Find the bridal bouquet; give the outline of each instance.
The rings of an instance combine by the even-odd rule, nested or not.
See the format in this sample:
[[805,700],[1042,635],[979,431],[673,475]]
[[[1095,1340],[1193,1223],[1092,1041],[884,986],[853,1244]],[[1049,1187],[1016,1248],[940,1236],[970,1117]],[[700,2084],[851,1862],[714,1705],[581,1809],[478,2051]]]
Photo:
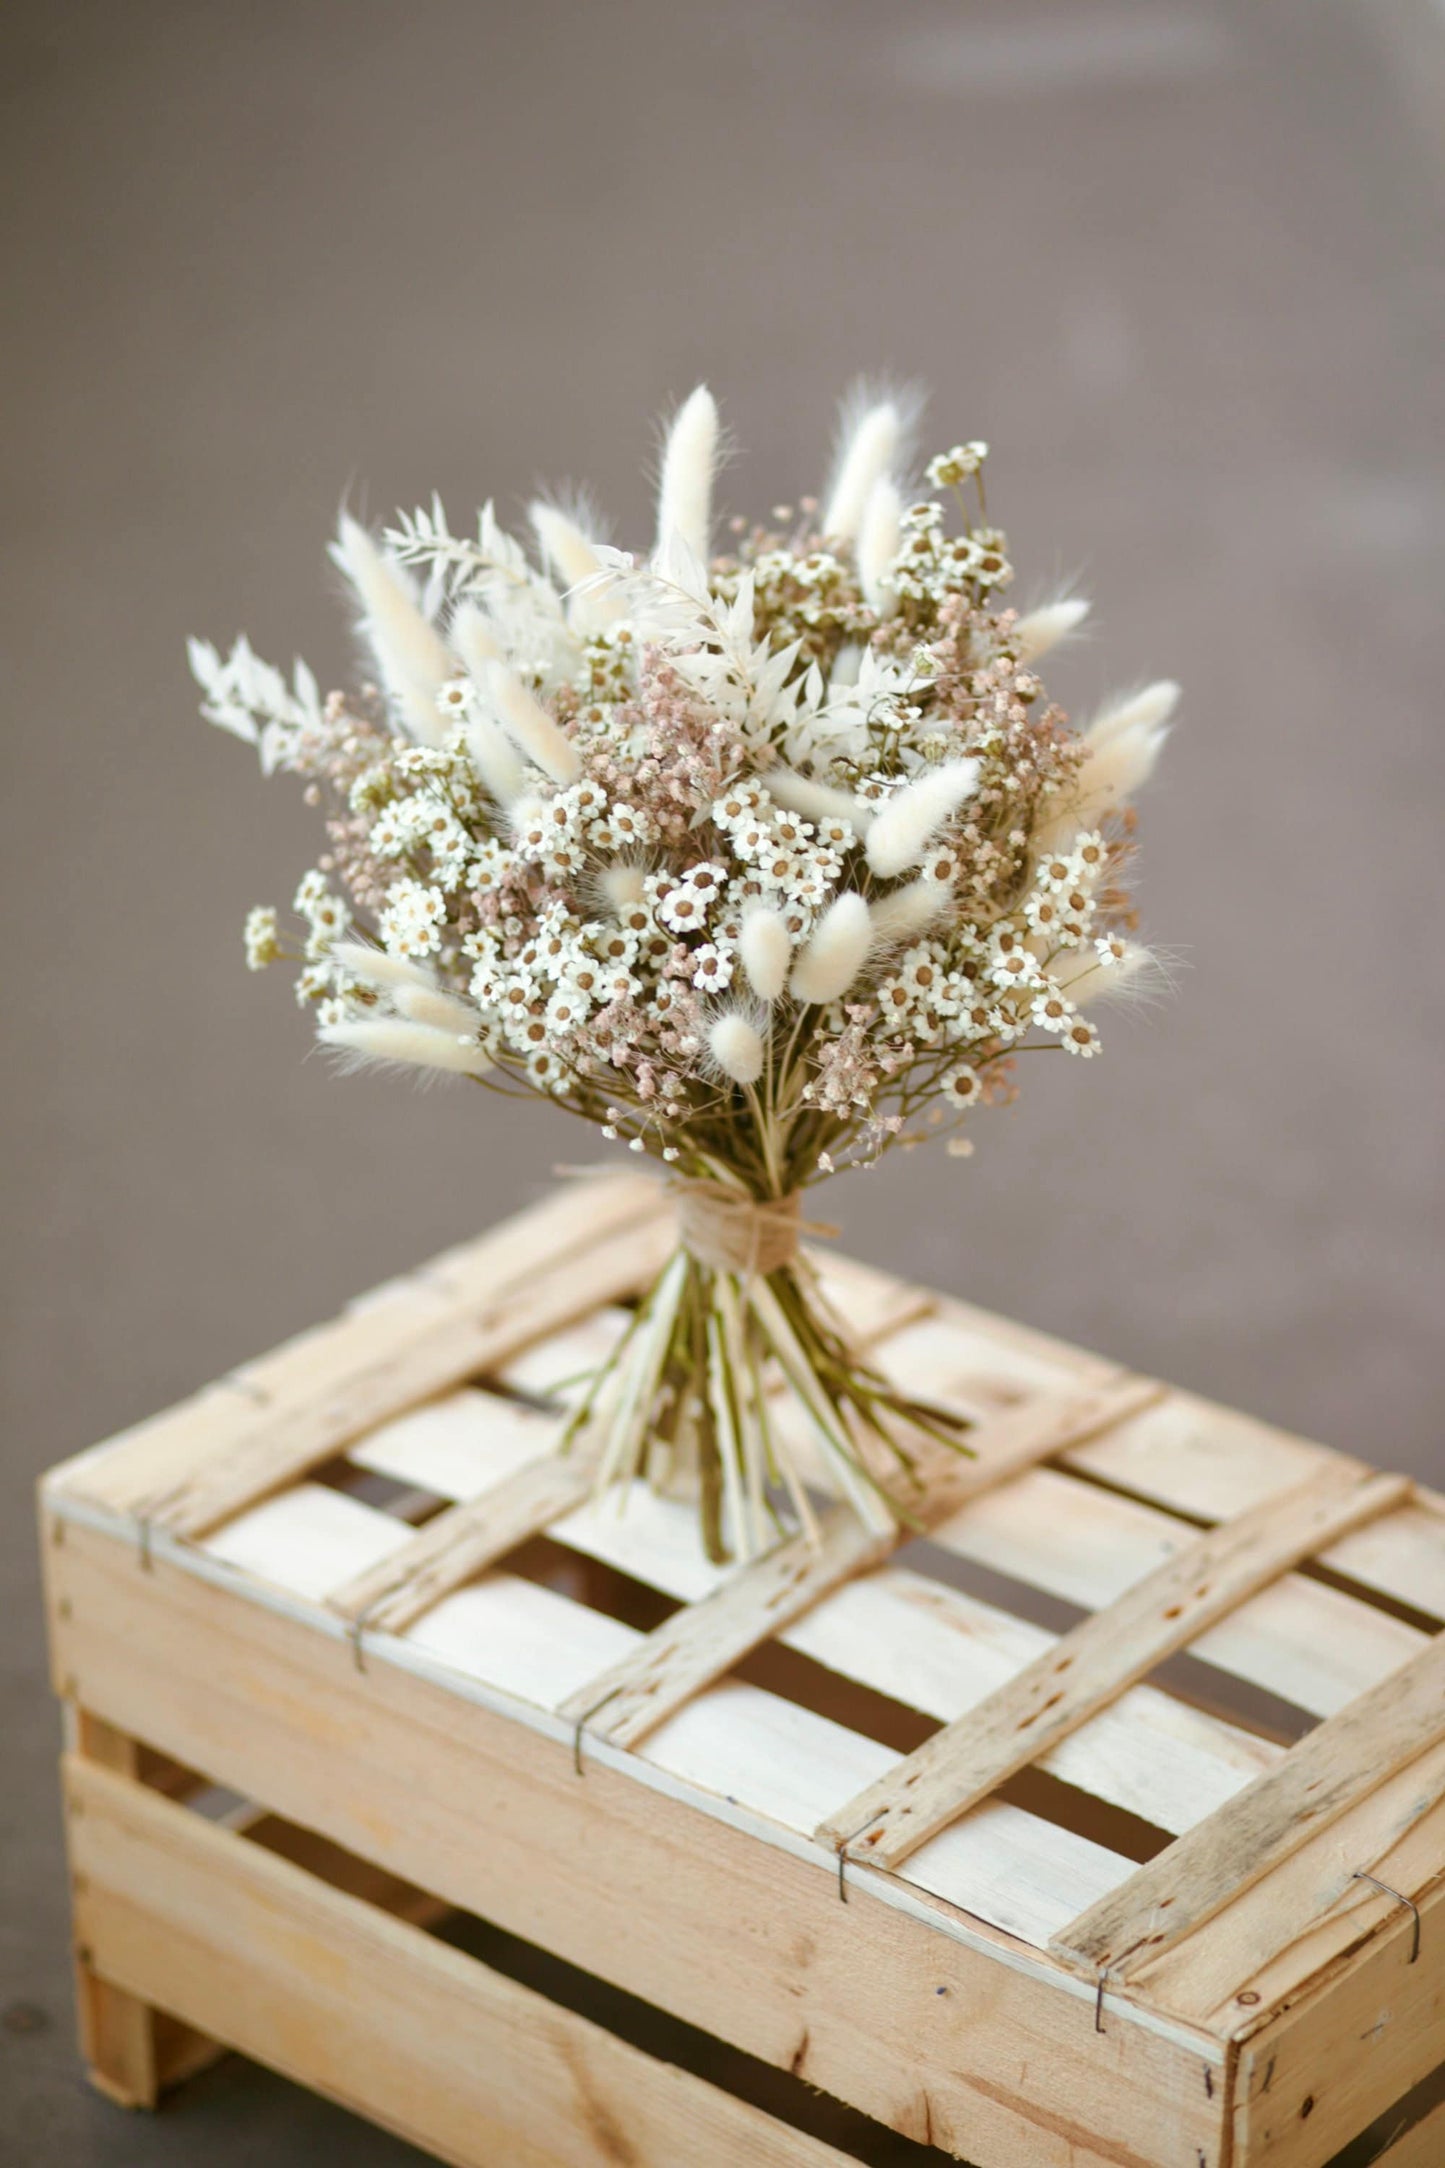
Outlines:
[[600,1484],[645,1476],[696,1495],[711,1554],[754,1554],[790,1522],[812,1529],[814,1512],[776,1411],[790,1391],[812,1438],[811,1466],[874,1527],[891,1525],[912,1440],[960,1430],[871,1371],[828,1311],[799,1247],[803,1194],[820,1180],[936,1134],[958,1153],[975,1109],[1010,1098],[1021,1048],[1095,1055],[1094,999],[1139,980],[1150,959],[1130,938],[1131,796],[1154,766],[1177,690],[1166,682],[1110,705],[1079,735],[1045,693],[1036,664],[1086,613],[1070,598],[1020,616],[1004,601],[1012,576],[1004,537],[987,519],[981,442],[933,457],[921,495],[902,488],[904,417],[896,401],[858,406],[844,425],[828,494],[712,539],[718,411],[700,387],[675,415],[662,452],[656,546],[641,555],[610,547],[586,507],[534,503],[526,546],[482,510],[475,539],[453,534],[436,499],[376,539],[347,517],[331,550],[352,590],[375,683],[324,698],[301,663],[289,683],[240,640],[228,655],[191,643],[206,717],[257,746],[265,771],[292,770],[326,811],[326,851],[296,890],[294,936],[269,908],[250,913],[245,944],[253,968],[292,955],[321,1040],[348,1060],[459,1074],[487,1090],[543,1094],[665,1168],[677,1199],[679,1244],[569,1426],[569,1446],[594,1453]]

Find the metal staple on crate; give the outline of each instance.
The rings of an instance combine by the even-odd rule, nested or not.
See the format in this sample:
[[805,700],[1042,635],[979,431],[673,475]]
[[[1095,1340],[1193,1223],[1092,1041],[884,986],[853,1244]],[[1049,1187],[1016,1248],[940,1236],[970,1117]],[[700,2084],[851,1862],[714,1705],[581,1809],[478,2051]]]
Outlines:
[[1384,1882],[1367,1870],[1354,1870],[1350,1879],[1363,1879],[1407,1909],[1412,1914],[1413,1926],[1411,1953],[1407,1962],[1412,1965],[1418,1961],[1421,1945],[1421,1917],[1418,1904],[1413,1900]]
[[580,1777],[586,1775],[582,1753],[582,1740],[587,1723],[621,1691],[620,1687],[614,1686],[595,1703],[581,1713],[576,1720],[573,1735],[573,1761],[575,1773]]

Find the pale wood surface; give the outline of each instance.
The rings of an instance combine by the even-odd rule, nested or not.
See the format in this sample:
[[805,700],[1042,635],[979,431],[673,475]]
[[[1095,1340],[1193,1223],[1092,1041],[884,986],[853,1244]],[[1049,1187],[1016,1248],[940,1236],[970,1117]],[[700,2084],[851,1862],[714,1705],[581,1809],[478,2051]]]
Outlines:
[[672,1246],[671,1220],[656,1184],[622,1175],[578,1186],[546,1200],[458,1254],[448,1274],[420,1277],[393,1300],[349,1315],[236,1374],[220,1399],[187,1407],[127,1435],[119,1450],[66,1465],[52,1479],[99,1502],[195,1538],[279,1488],[383,1419],[517,1355],[530,1342],[645,1284]]
[[1353,1463],[1315,1474],[1294,1490],[1275,1496],[1203,1535],[1101,1612],[1084,1621],[975,1709],[938,1733],[885,1778],[820,1825],[819,1838],[891,1867],[1059,1740],[1261,1586],[1345,1530],[1387,1510],[1410,1488],[1406,1479],[1377,1476]]
[[[148,1726],[163,1749],[383,1865],[849,2100],[891,2126],[1012,2168],[1101,2168],[1134,2157],[1162,2168],[1217,2168],[1222,2047],[1206,2033],[1121,2009],[1101,2042],[1088,1989],[967,1916],[863,1869],[840,1905],[832,1862],[807,1842],[754,1814],[603,1745],[576,1775],[568,1726],[504,1713],[459,1673],[422,1675],[429,1660],[386,1636],[360,1674],[339,1623],[219,1578],[228,1570],[161,1539],[152,1572],[140,1571],[131,1545],[71,1520],[56,1559],[56,1662],[115,1723]],[[674,1752],[686,1757],[708,1695],[679,1714]]]
[[1139,1870],[1131,1880],[1054,1941],[1059,1952],[1090,1968],[1128,1970],[1182,1939],[1251,1881],[1255,1881],[1401,1768],[1408,1766],[1445,1734],[1445,1637],[1437,1637],[1413,1660],[1306,1735],[1276,1766]]
[[[1445,1930],[1445,1861],[1434,1890],[1422,1903],[1421,1959],[1410,1964],[1414,1924],[1403,1910],[1373,1935],[1354,1960],[1259,2031],[1241,2050],[1236,2078],[1235,2168],[1318,2168],[1445,2060],[1445,1967],[1439,1941]],[[1442,2156],[1426,2157],[1425,2168],[1438,2168]]]
[[888,1554],[897,1539],[876,1536],[845,1506],[831,1508],[820,1524],[817,1543],[802,1534],[780,1545],[735,1575],[702,1601],[678,1611],[624,1659],[598,1674],[561,1704],[559,1712],[619,1746],[636,1746],[704,1687],[710,1685],[764,1639],[778,1632],[838,1584]]
[[[1433,1891],[1445,1868],[1445,1746],[1444,1742],[1419,1756],[1318,1832],[1264,1878],[1238,1890],[1228,1903],[1178,1944],[1140,1967],[1136,1990],[1156,2006],[1227,2035],[1254,2028],[1372,1936],[1399,1923],[1400,1902],[1355,1875],[1361,1868],[1392,1889],[1421,1902]],[[1441,1953],[1432,1950],[1425,1962],[1439,1962]],[[1259,2001],[1240,2002],[1241,1992]]]
[[381,1559],[330,1592],[330,1601],[338,1613],[374,1630],[403,1631],[445,1596],[585,1499],[594,1479],[591,1460],[578,1453],[566,1458],[551,1456],[525,1464],[480,1498],[440,1514]]
[[609,2160],[646,2168],[735,2168],[743,2160],[771,2168],[845,2168],[843,2155],[695,2076],[647,2055],[583,2017],[267,1851],[135,1786],[74,1761],[64,1775],[76,1825],[75,1856],[86,1878],[77,1913],[101,1970],[140,1996],[166,2000],[187,2020],[464,2168],[594,2168]]
[[[953,1553],[1091,1610],[1101,1610],[1195,1539],[1195,1527],[1158,1509],[1081,1482],[1065,1472],[1042,1468],[983,1498],[931,1533],[933,1541]],[[1296,1573],[1283,1576],[1196,1637],[1191,1654],[1318,1714],[1328,1714],[1419,1650],[1427,1635],[1363,1601]],[[1412,1511],[1407,1505],[1374,1525],[1383,1532]]]
[[[100,1975],[84,1925],[77,1912],[74,1929],[75,1949],[73,1968],[80,2049],[92,2083],[121,2107],[146,2108],[156,2105],[161,2081],[156,2014],[149,2000]],[[140,1753],[135,1740],[70,1702],[64,1710],[66,1744],[73,1759],[132,1778],[139,1769]],[[84,1889],[75,1885],[76,1865],[71,1844],[72,1892],[77,1906]]]
[[1445,2103],[1441,2103],[1422,2120],[1404,2133],[1379,2159],[1379,2168],[1438,2168],[1445,2159]]

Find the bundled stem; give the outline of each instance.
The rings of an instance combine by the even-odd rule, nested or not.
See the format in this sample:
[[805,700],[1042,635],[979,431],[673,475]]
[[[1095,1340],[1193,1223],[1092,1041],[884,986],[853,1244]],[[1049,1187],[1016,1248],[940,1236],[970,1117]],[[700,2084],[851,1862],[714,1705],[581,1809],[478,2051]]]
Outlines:
[[[762,1274],[713,1264],[680,1245],[637,1308],[622,1342],[595,1376],[562,1445],[595,1444],[598,1490],[644,1477],[660,1489],[697,1497],[705,1546],[712,1560],[755,1557],[793,1527],[817,1534],[808,1478],[843,1496],[865,1525],[885,1534],[903,1514],[898,1479],[912,1474],[909,1430],[958,1446],[964,1426],[956,1418],[898,1391],[862,1360],[827,1314],[807,1263],[796,1256]],[[800,1418],[812,1450],[797,1456],[787,1437]]]

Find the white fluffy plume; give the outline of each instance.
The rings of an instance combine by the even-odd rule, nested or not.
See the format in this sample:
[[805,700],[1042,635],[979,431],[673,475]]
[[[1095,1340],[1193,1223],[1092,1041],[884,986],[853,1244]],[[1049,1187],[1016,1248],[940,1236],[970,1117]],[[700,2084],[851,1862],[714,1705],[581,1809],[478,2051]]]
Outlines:
[[918,861],[933,835],[976,790],[980,772],[978,760],[966,757],[931,768],[894,795],[876,815],[869,832],[866,848],[868,863],[875,873],[886,878],[898,875]]
[[374,657],[379,677],[410,735],[422,743],[439,745],[446,729],[437,707],[437,695],[453,671],[446,645],[418,606],[412,582],[404,570],[384,555],[361,524],[343,513],[330,554],[350,582],[361,605],[361,628]]
[[882,583],[898,552],[901,532],[902,500],[896,483],[886,475],[874,482],[865,505],[857,540],[857,567],[864,598],[880,617],[890,616],[898,607],[898,595]]
[[495,660],[486,665],[485,688],[498,721],[509,738],[539,769],[564,788],[575,782],[581,770],[580,756],[572,742],[511,669]]
[[824,535],[852,541],[858,536],[866,506],[875,484],[889,472],[900,452],[906,419],[897,400],[889,398],[868,406],[850,422],[846,416],[835,459],[822,525]]
[[761,1075],[764,1063],[765,1041],[755,1025],[740,1009],[728,1009],[716,1018],[708,1032],[708,1048],[719,1069],[733,1081],[746,1086],[755,1083]]
[[427,1024],[402,1020],[384,1019],[323,1024],[317,1033],[320,1041],[348,1057],[354,1065],[393,1064],[440,1072],[482,1075],[493,1065],[482,1047],[472,1041],[463,1041],[456,1033]]
[[613,621],[622,612],[622,599],[607,585],[607,568],[594,543],[573,518],[553,504],[539,500],[530,505],[529,515],[543,553],[562,585],[569,591],[568,614],[573,627],[585,634]]
[[872,820],[872,809],[845,791],[822,783],[785,766],[775,765],[767,770],[763,779],[769,794],[777,804],[808,819],[845,819],[861,837]]
[[1074,835],[1115,814],[1147,781],[1157,763],[1179,695],[1179,685],[1165,679],[1105,706],[1084,736],[1084,756],[1071,797],[1050,822],[1039,830],[1035,843],[1042,850],[1061,847]]
[[866,961],[875,933],[867,901],[860,895],[845,891],[828,907],[798,958],[790,980],[790,991],[797,1001],[810,1004],[826,1003],[838,999],[851,985]]
[[939,882],[920,878],[869,904],[874,949],[884,949],[910,939],[936,921],[954,901],[951,890]]
[[680,407],[669,428],[663,452],[658,497],[657,552],[659,563],[668,563],[679,543],[684,554],[704,567],[708,561],[712,508],[712,491],[719,450],[719,419],[716,404],[706,385],[698,385]]
[[757,904],[744,917],[739,936],[739,953],[749,984],[761,1000],[771,1003],[781,997],[786,981],[791,955],[791,941],[787,926],[781,914],[769,906]]
[[1044,605],[1020,618],[1015,629],[1021,658],[1026,664],[1039,660],[1079,628],[1089,614],[1091,604],[1084,598],[1064,597]]

